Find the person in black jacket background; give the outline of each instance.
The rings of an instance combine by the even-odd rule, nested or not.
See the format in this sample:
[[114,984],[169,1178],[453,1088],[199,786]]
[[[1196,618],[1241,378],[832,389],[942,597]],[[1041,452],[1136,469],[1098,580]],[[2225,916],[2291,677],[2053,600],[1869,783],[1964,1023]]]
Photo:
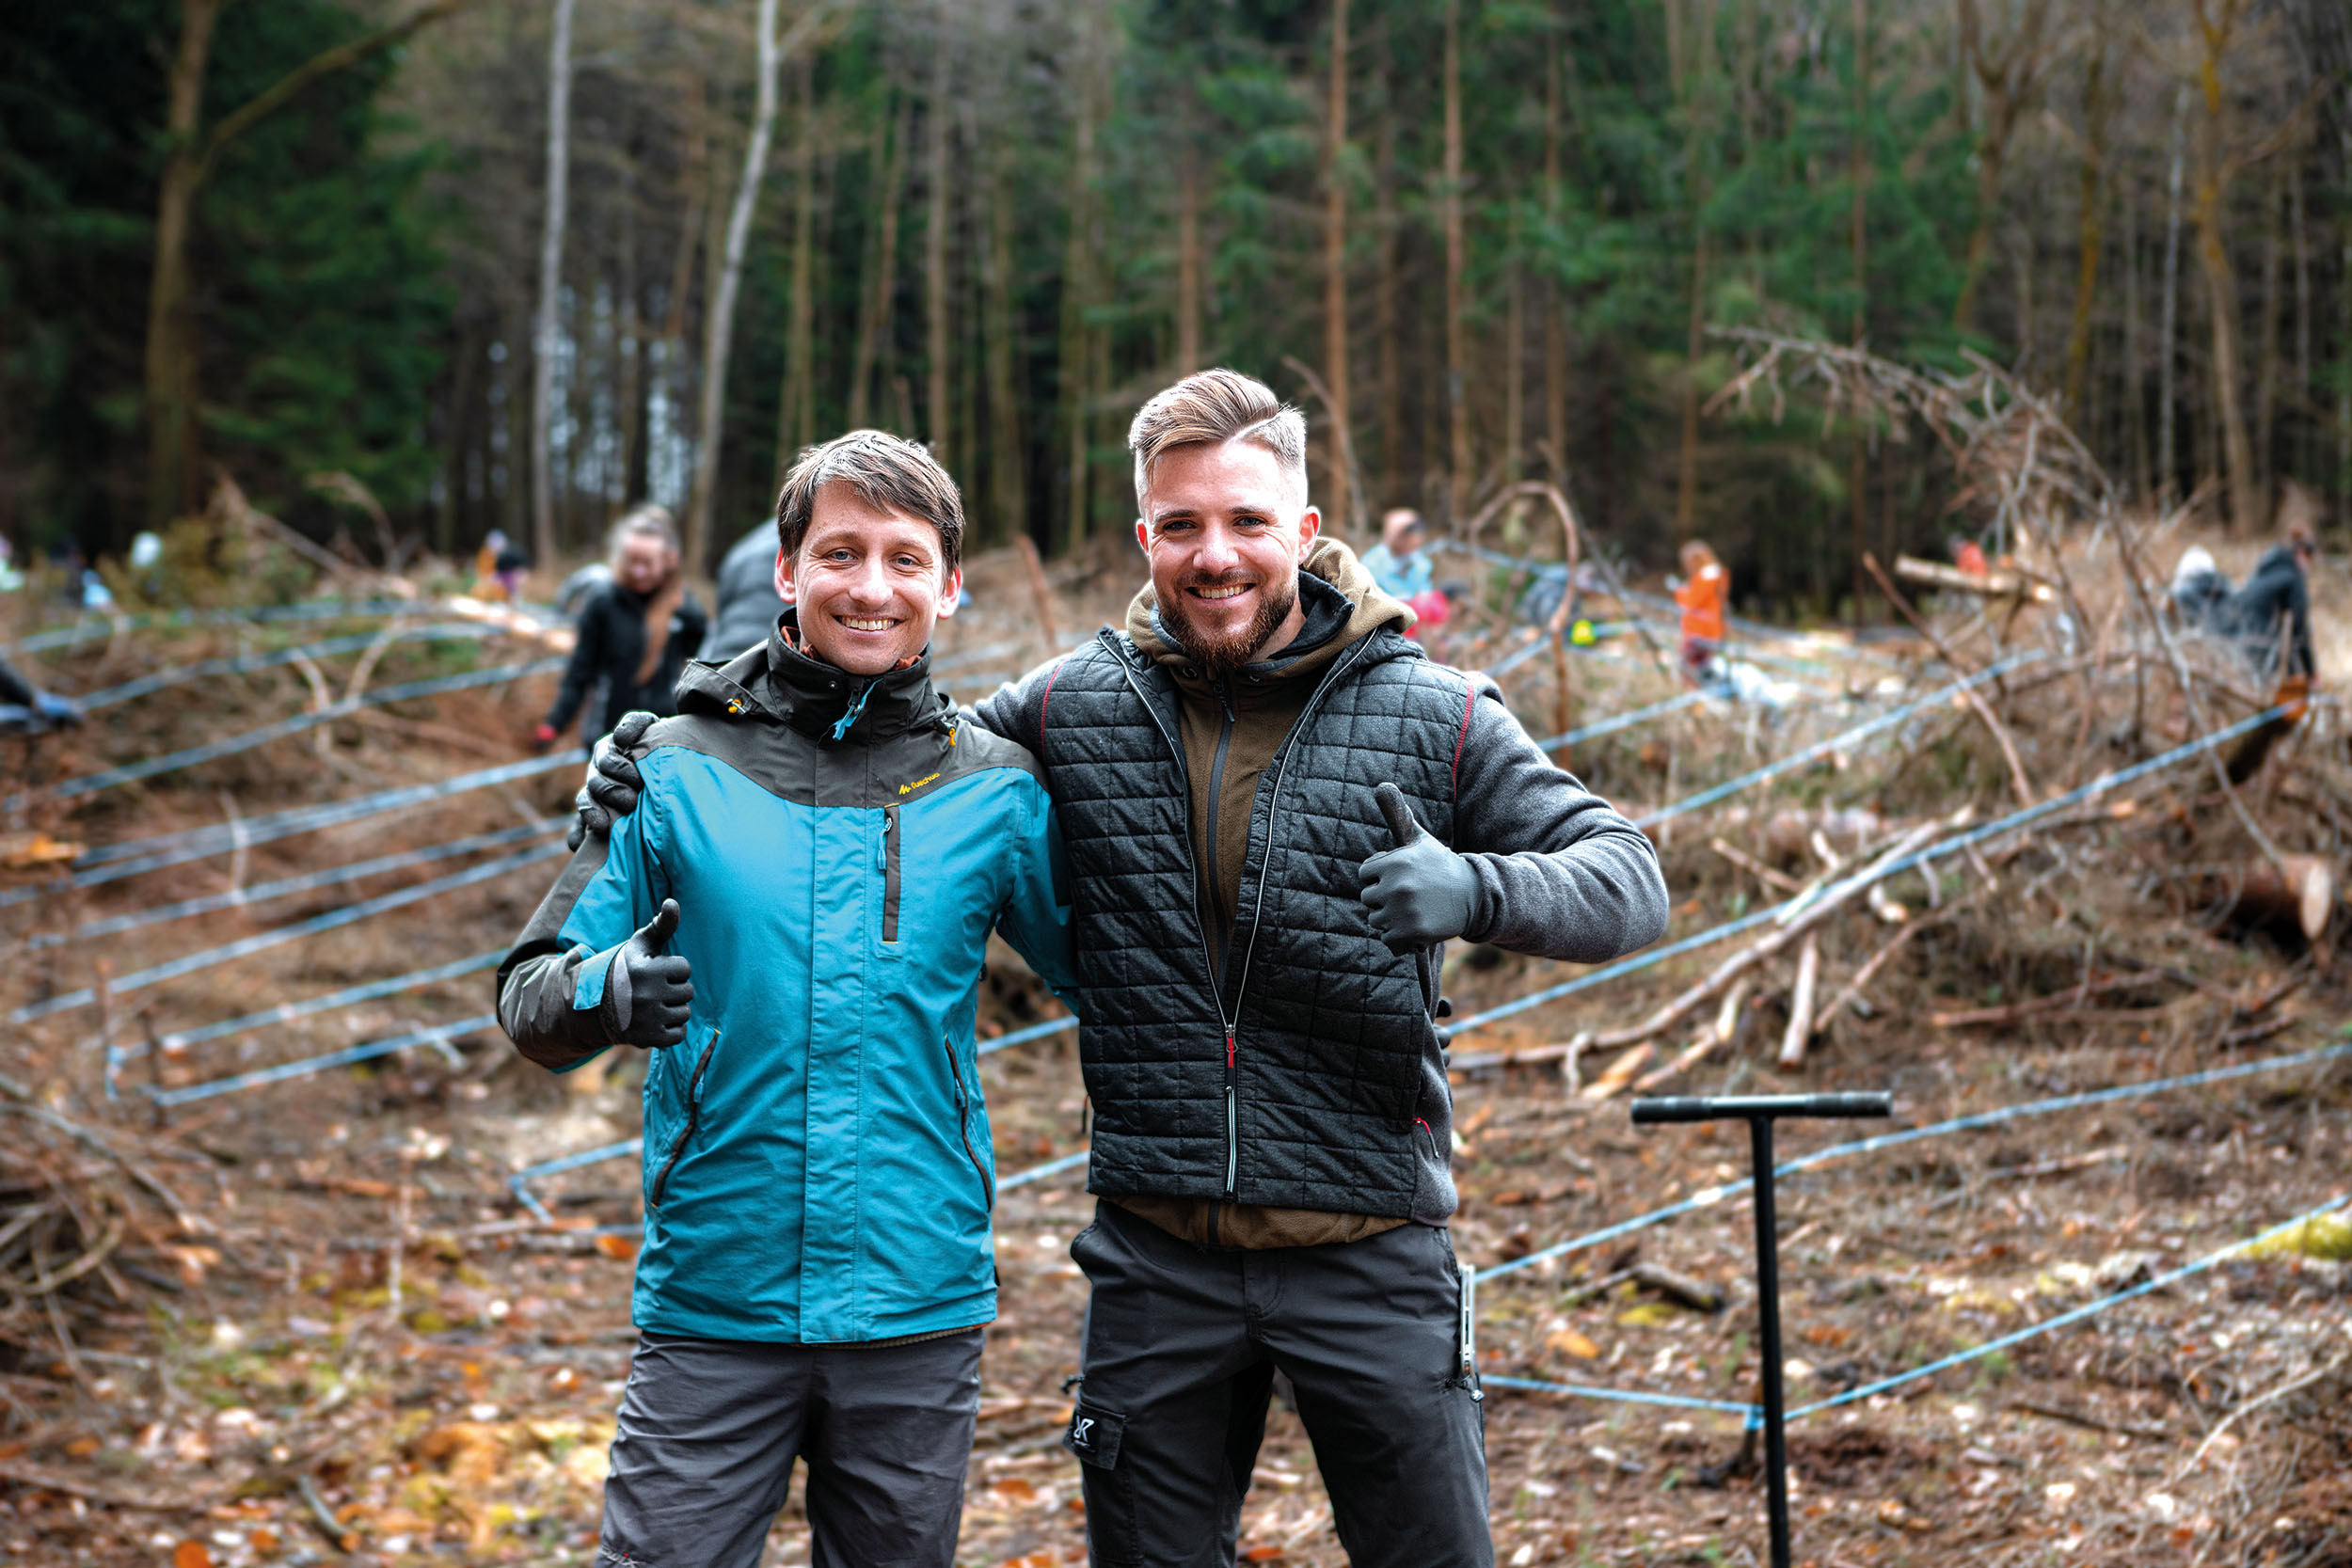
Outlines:
[[764,644],[786,606],[775,587],[777,547],[775,524],[765,517],[726,552],[716,579],[717,609],[698,657],[705,661],[723,663],[753,647]]
[[682,581],[678,539],[671,516],[663,507],[646,505],[630,512],[615,525],[612,538],[612,580],[591,594],[579,611],[576,643],[554,703],[533,737],[542,749],[553,745],[600,682],[604,696],[588,740],[609,734],[623,714],[640,708],[665,716],[675,713],[675,685],[687,661],[694,657],[703,641],[707,615]]

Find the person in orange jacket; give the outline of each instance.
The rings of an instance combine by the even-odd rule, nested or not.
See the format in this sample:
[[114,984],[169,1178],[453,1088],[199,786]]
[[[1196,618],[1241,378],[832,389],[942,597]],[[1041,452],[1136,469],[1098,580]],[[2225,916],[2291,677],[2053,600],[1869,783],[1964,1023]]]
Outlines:
[[1683,545],[1678,557],[1684,578],[1674,586],[1674,597],[1680,608],[1680,657],[1684,676],[1694,685],[1702,683],[1725,638],[1729,575],[1708,545],[1695,539]]

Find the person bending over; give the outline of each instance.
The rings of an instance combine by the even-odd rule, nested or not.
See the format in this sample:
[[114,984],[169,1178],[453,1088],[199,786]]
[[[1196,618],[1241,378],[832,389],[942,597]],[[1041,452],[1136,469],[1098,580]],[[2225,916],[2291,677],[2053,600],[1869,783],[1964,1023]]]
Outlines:
[[761,645],[724,664],[689,667],[676,717],[623,732],[644,791],[642,808],[585,839],[499,970],[499,1019],[525,1057],[561,1072],[615,1045],[653,1050],[644,1092],[644,1233],[632,1304],[640,1337],[612,1448],[599,1561],[676,1568],[753,1568],[797,1460],[804,1461],[815,1565],[950,1564],[977,1407],[982,1327],[995,1317],[993,1146],[974,1053],[977,988],[992,927],[1057,991],[1074,989],[1055,815],[1030,753],[972,724],[930,687],[927,644],[959,591],[962,511],[954,484],[920,446],[862,430],[803,453],[782,487],[775,580],[787,608]]

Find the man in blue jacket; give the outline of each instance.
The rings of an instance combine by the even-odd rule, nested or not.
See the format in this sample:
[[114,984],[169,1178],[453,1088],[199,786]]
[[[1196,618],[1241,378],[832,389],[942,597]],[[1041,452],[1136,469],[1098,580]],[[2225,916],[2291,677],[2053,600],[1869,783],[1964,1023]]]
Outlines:
[[1073,989],[1073,960],[1054,814],[1029,752],[969,723],[930,686],[928,641],[959,594],[962,513],[954,483],[920,446],[863,430],[803,454],[779,499],[777,587],[788,606],[765,642],[723,665],[692,664],[679,682],[679,714],[632,736],[642,808],[585,840],[500,968],[499,1017],[526,1057],[564,1071],[617,1044],[654,1050],[644,1089],[644,1231],[632,1307],[641,1336],[612,1443],[600,1562],[752,1568],[798,1459],[803,1459],[816,1564],[951,1563],[977,1404],[982,1326],[994,1318],[992,1140],[977,1082],[974,1025],[985,942],[996,927],[1056,990]]

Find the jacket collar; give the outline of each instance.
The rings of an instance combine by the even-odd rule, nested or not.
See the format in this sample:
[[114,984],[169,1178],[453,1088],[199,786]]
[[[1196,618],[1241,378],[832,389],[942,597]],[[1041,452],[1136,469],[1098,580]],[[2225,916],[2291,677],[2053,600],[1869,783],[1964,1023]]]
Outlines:
[[768,640],[723,664],[695,663],[679,679],[680,712],[753,713],[779,721],[822,744],[849,743],[872,744],[918,728],[947,724],[952,706],[930,687],[929,646],[908,666],[873,677],[859,677],[798,649],[797,612],[788,607],[771,628]]

